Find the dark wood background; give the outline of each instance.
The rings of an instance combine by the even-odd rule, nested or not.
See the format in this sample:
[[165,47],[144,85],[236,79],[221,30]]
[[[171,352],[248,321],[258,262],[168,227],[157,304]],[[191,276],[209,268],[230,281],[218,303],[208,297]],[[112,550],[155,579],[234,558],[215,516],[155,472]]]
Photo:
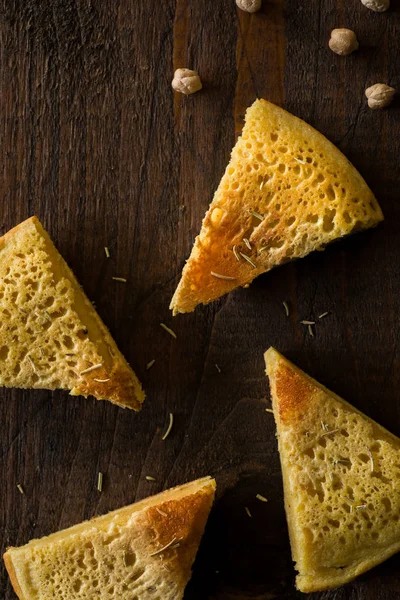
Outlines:
[[[281,477],[272,415],[265,412],[268,391],[262,353],[271,343],[318,379],[400,436],[400,206],[400,103],[378,113],[366,108],[364,88],[379,81],[400,88],[400,9],[398,0],[387,14],[372,13],[355,0],[265,0],[260,14],[238,13],[232,0],[2,0],[0,16],[0,227],[3,232],[34,213],[39,216],[144,384],[148,396],[141,414],[59,392],[1,390],[0,402],[0,524],[2,551],[8,544],[17,545],[196,477],[210,474],[217,477],[218,496],[185,598],[189,600],[256,600],[297,598],[282,500]],[[323,132],[349,156],[375,192],[387,217],[383,225],[258,278],[248,290],[240,290],[195,313],[172,318],[167,308],[183,265],[242,125],[245,109],[258,96],[282,105]],[[312,595],[317,600],[391,600],[399,597],[400,554],[341,590]],[[361,50],[348,58],[336,57],[327,47],[330,30],[345,25],[357,31]],[[197,68],[205,88],[191,97],[173,94],[170,84],[175,67]],[[332,314],[318,324],[314,339],[298,321],[326,311]],[[0,598],[15,599],[4,570],[0,567]],[[171,411],[176,416],[173,431],[165,443],[161,439]],[[177,331],[176,341],[158,326],[161,320]],[[104,472],[104,491],[100,494],[96,488],[97,471]],[[127,277],[127,286],[111,280],[113,275]],[[257,492],[269,498],[268,505],[255,500]],[[291,316],[286,319],[282,301],[290,304]],[[112,259],[106,260],[103,246],[109,246]],[[144,367],[152,358],[157,360],[151,371]],[[20,495],[15,484],[22,483],[26,495]]]

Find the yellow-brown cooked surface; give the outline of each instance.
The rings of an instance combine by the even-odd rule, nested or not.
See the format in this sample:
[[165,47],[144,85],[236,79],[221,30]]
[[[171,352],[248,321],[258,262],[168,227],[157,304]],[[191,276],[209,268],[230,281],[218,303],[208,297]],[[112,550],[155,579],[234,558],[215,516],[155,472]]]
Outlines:
[[283,476],[286,509],[293,559],[299,572],[296,580],[298,589],[304,592],[312,592],[342,585],[386,559],[400,549],[400,440],[298,369],[271,347],[264,355],[270,382]]
[[[340,151],[322,135],[303,121],[265,100],[257,100],[247,111],[243,132],[232,151],[231,159],[204,220],[179,284],[171,303],[174,314],[193,311],[198,304],[210,302],[237,287],[249,283],[260,274],[286,261],[304,256],[314,250],[321,250],[332,241],[357,231],[374,226],[384,217],[374,196],[361,176]],[[217,278],[212,272],[230,279]]]
[[21,548],[9,548],[3,557],[15,590],[21,600],[88,600],[94,598],[101,600],[180,600],[191,574],[191,569],[214,498],[215,481],[208,477],[167,491],[137,503],[39,540],[34,540]]
[[122,406],[138,410],[145,398],[138,379],[121,354],[111,336],[77,282],[73,274],[52,243],[48,235],[37,219],[33,216],[0,238],[0,385],[24,388],[68,389],[75,395],[92,395],[99,399],[107,399]]

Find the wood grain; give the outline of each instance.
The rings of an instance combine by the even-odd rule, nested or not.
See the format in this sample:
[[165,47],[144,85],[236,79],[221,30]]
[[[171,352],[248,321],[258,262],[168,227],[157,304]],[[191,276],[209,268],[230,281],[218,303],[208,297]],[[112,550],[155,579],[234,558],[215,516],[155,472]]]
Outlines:
[[[366,109],[364,88],[380,80],[400,89],[400,11],[394,0],[392,11],[379,15],[365,9],[358,0],[347,4],[344,0],[265,0],[261,12],[252,16],[236,11],[233,0],[147,0],[1,0],[0,7],[0,145],[2,152],[0,229],[4,231],[34,213],[40,217],[143,382],[148,396],[142,413],[135,415],[106,403],[70,397],[63,392],[0,391],[0,526],[2,547],[19,544],[207,473],[217,476],[218,497],[186,595],[187,600],[256,600],[297,598],[283,507],[281,480],[272,416],[264,411],[268,395],[262,353],[271,343],[317,378],[400,436],[400,294],[400,222],[398,204],[400,117],[399,103],[381,113]],[[387,221],[381,226],[259,278],[248,290],[240,290],[193,314],[172,318],[167,307],[181,270],[241,127],[246,106],[261,95],[309,121],[340,147],[361,171],[381,202]],[[398,598],[399,555],[342,589],[312,596],[323,600],[390,600]],[[361,43],[360,51],[345,59],[335,55],[326,47],[332,27],[353,27]],[[185,66],[199,70],[205,89],[189,98],[173,94],[170,85],[174,68]],[[330,311],[310,339],[299,320]],[[0,596],[6,600],[15,599],[3,567],[0,568]],[[165,443],[161,439],[171,411],[176,416],[173,431]],[[159,327],[163,321],[179,335],[176,341]],[[103,493],[96,491],[97,471],[104,472]],[[285,318],[282,300],[290,303],[290,319]],[[127,286],[110,279],[115,275],[127,277]],[[266,505],[254,499],[259,492],[270,500]],[[106,260],[103,246],[110,246],[111,258]],[[26,494],[21,496],[15,484],[22,483]],[[150,371],[144,367],[152,359],[157,360]]]

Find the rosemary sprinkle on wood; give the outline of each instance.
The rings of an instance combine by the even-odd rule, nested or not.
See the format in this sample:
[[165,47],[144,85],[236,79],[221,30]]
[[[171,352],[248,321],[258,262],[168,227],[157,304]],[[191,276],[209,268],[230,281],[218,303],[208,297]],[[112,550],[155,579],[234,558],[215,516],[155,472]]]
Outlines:
[[112,279],[119,282],[127,283],[127,279],[122,277],[113,276]]
[[216,363],[215,362],[215,366],[218,372],[221,373],[221,370],[218,364]]
[[174,419],[172,413],[169,413],[169,424],[166,431],[162,437],[163,442],[166,438],[167,438],[171,431],[173,424]]
[[97,486],[97,490],[100,492],[102,492],[103,482],[103,474],[104,473],[100,472],[98,474]]
[[314,332],[312,327],[313,326],[309,324],[308,327],[308,331],[310,336],[313,337],[314,337]]
[[245,510],[247,514],[250,518],[252,517],[251,513],[248,507],[246,506],[245,505]]
[[302,324],[307,325],[314,325],[317,323],[314,321],[307,320],[303,320],[299,322]]
[[148,481],[154,482],[157,480],[153,477],[151,476],[147,476],[144,478]]
[[23,488],[21,484],[18,483],[17,486],[16,486],[19,491],[23,496],[24,494],[25,493]]
[[175,339],[177,339],[177,335],[176,334],[173,330],[163,323],[160,323],[160,326],[166,331]]
[[150,360],[152,361],[148,362],[146,366],[146,370],[149,370],[155,363],[156,362],[154,358],[153,360]]
[[289,306],[286,300],[285,302],[284,300],[283,304],[286,314],[286,315],[288,318],[290,313],[289,309]]
[[265,411],[273,414],[273,412],[274,412],[272,408],[266,408]]
[[106,258],[110,258],[110,254],[109,249],[108,247],[104,247],[104,251],[105,251]]
[[327,311],[318,316],[318,319],[322,319],[329,315],[330,314],[329,311]]
[[261,501],[266,503],[267,501],[268,503],[268,499],[260,494],[256,494],[256,498]]

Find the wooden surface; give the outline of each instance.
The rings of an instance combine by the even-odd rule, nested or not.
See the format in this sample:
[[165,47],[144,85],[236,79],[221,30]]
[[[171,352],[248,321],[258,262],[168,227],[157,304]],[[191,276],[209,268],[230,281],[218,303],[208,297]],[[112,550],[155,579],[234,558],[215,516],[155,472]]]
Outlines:
[[[400,229],[399,189],[400,103],[381,113],[367,109],[363,89],[381,80],[400,89],[400,9],[397,0],[388,14],[371,13],[357,0],[264,0],[263,11],[253,16],[236,12],[233,0],[2,0],[0,18],[0,146],[2,154],[0,226],[3,232],[32,214],[37,214],[72,268],[144,384],[148,397],[140,415],[125,411],[105,402],[70,397],[64,392],[0,391],[0,526],[2,546],[17,545],[196,477],[212,473],[218,480],[218,496],[186,596],[187,600],[257,600],[302,598],[296,593],[283,507],[281,479],[272,415],[264,411],[268,394],[262,353],[272,343],[304,369],[400,436]],[[311,123],[338,145],[361,171],[379,199],[386,217],[384,225],[258,278],[248,290],[240,290],[206,308],[172,319],[167,306],[204,214],[225,167],[246,108],[257,96],[272,100]],[[343,600],[391,600],[399,598],[400,554],[341,590],[317,594],[313,598]],[[356,30],[362,49],[348,58],[336,57],[327,47],[330,29],[343,26]],[[170,87],[174,67],[197,68],[205,85],[203,91],[190,97],[174,95]],[[298,321],[326,311],[331,311],[311,339]],[[1,566],[0,598],[16,598]],[[173,430],[167,441],[160,440],[171,411],[176,416]],[[161,321],[173,327],[179,337],[176,341],[159,327]],[[103,493],[96,491],[97,471],[105,472]],[[255,500],[257,492],[268,497],[268,505]],[[282,304],[286,299],[292,314],[287,320]],[[111,280],[114,275],[128,278],[126,285]],[[106,260],[103,246],[109,246],[112,259]],[[154,367],[146,372],[145,364],[156,358]],[[15,484],[22,483],[26,494],[21,496]]]

